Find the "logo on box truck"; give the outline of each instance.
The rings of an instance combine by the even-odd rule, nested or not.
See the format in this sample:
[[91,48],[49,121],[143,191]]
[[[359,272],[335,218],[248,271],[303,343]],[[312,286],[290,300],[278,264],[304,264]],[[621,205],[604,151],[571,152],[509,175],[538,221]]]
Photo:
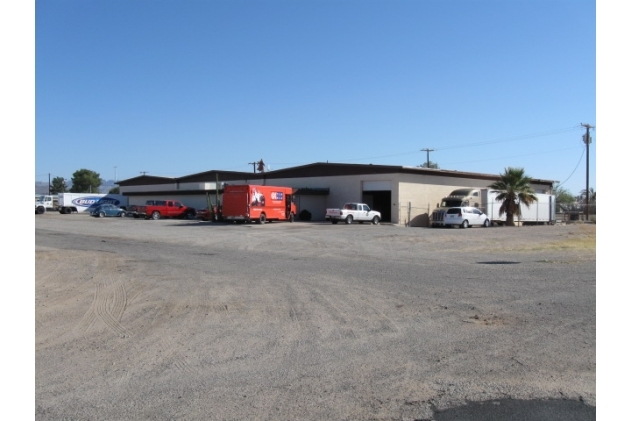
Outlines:
[[121,203],[118,199],[105,197],[106,198],[102,198],[98,203],[99,205],[102,204],[113,204],[117,206]]
[[90,197],[83,197],[72,200],[72,204],[76,206],[86,207],[90,207],[99,204],[113,204],[117,205],[121,202],[119,200],[112,198]]
[[283,192],[271,192],[271,199],[277,201],[282,201],[283,199]]

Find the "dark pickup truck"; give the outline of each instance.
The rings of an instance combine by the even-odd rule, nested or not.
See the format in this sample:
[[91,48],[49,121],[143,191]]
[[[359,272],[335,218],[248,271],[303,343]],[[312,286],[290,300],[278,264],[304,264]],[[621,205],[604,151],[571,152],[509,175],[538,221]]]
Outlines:
[[181,202],[174,200],[147,200],[145,206],[132,206],[131,211],[134,218],[152,219],[157,220],[163,218],[196,219],[196,210],[193,208],[185,206]]

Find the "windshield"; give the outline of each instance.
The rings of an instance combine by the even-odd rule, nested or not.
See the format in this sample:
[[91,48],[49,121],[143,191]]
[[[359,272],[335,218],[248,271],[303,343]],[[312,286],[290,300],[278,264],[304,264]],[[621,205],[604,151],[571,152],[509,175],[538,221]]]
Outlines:
[[446,200],[443,200],[441,204],[441,207],[455,207],[462,206],[462,200],[458,199],[450,199]]
[[460,189],[453,191],[451,194],[451,196],[467,196],[471,195],[472,191],[471,189]]

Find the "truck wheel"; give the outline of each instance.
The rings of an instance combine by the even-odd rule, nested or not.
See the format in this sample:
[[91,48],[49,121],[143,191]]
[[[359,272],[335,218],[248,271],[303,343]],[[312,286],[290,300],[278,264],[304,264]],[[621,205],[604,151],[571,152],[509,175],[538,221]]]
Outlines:
[[483,225],[484,227],[488,227],[490,226],[490,222],[487,218],[487,221],[486,219]]
[[375,225],[379,224],[379,220],[380,221],[378,216],[375,216],[372,220],[372,224]]
[[45,208],[43,206],[39,206],[38,208],[37,206],[36,213],[39,214],[44,214],[45,212]]
[[104,212],[100,212],[99,215],[99,217],[105,217],[106,216]]
[[265,214],[261,214],[259,218],[259,223],[264,224],[266,222],[266,218]]
[[161,215],[160,212],[156,211],[154,211],[151,216],[151,217],[153,220],[157,220],[161,219]]
[[294,219],[295,217],[293,213],[290,213],[289,220],[290,223],[293,223],[294,221]]
[[467,228],[469,227],[469,224],[467,220],[464,220],[461,225],[461,227],[466,229]]
[[352,224],[353,220],[353,219],[352,215],[348,215],[345,220],[345,223],[348,224]]

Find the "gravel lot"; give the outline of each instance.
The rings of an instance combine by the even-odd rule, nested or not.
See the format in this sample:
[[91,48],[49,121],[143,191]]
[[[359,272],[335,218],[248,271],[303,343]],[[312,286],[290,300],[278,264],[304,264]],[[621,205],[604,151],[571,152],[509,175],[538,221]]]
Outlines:
[[459,229],[408,228],[390,225],[335,225],[324,223],[215,224],[207,222],[171,220],[148,221],[129,218],[93,218],[86,215],[36,214],[36,280],[36,420],[459,420],[452,410],[486,402],[564,402],[580,406],[575,419],[595,419],[596,393],[596,227],[590,224]]

